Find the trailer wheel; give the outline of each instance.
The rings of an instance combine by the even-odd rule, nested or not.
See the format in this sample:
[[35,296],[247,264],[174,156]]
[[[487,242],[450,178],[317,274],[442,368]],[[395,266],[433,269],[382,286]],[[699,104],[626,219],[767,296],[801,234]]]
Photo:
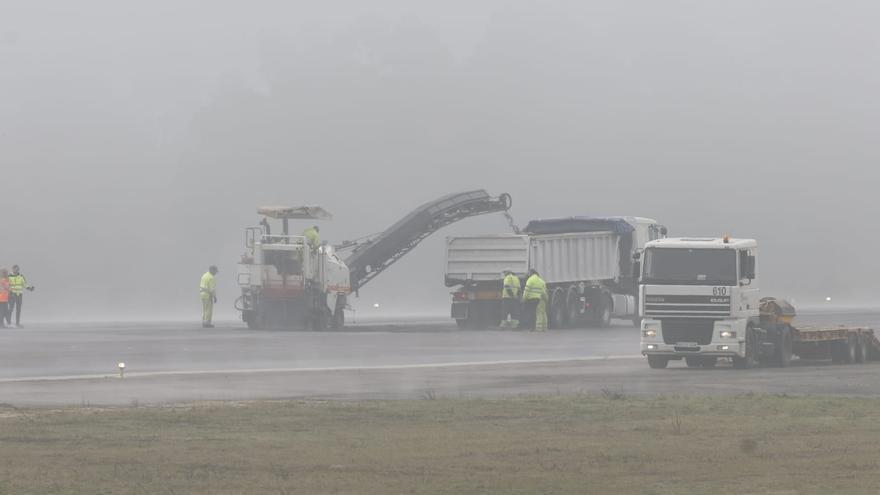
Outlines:
[[846,339],[845,345],[845,364],[852,364],[856,363],[857,355],[858,341],[855,336],[851,336]]
[[792,355],[792,346],[793,344],[790,326],[784,325],[779,333],[778,340],[774,357],[775,364],[780,367],[787,367],[790,363]]
[[657,356],[649,355],[647,357],[650,368],[655,369],[663,369],[667,367],[669,360],[670,359],[662,356]]
[[734,368],[739,369],[750,369],[756,367],[758,363],[757,358],[757,340],[754,329],[749,325],[746,330],[746,346],[745,357],[733,357],[732,359]]
[[855,362],[859,364],[863,364],[869,360],[868,351],[868,346],[864,339],[861,335],[856,339],[857,345],[856,354],[855,358]]
[[832,362],[835,364],[852,364],[856,362],[857,350],[858,345],[856,338],[849,337],[845,340],[835,342],[834,348],[832,350]]

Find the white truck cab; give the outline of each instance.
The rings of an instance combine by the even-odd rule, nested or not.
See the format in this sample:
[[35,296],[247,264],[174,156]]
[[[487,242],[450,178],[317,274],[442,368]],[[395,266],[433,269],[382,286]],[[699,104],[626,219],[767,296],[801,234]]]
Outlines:
[[718,358],[732,358],[735,367],[750,367],[760,352],[755,347],[752,329],[760,325],[760,296],[757,266],[757,241],[750,239],[722,238],[668,238],[647,242],[640,261],[639,302],[642,319],[641,332],[641,354],[647,356],[651,368],[664,368],[670,360],[686,359],[689,366],[713,367]]

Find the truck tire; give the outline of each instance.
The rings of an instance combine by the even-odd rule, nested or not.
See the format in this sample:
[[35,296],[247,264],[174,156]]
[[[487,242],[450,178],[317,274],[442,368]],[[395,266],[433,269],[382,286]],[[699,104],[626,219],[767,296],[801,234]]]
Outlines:
[[566,296],[562,289],[558,288],[553,291],[550,301],[549,314],[549,327],[552,329],[558,329],[565,328],[567,312],[566,307]]
[[780,329],[774,357],[774,364],[779,367],[785,367],[789,366],[792,356],[792,340],[791,329],[787,324]]
[[667,367],[669,360],[670,359],[662,356],[658,356],[648,355],[647,357],[650,368],[655,369],[663,369]]
[[595,325],[601,328],[608,328],[611,324],[613,307],[613,303],[611,299],[608,295],[603,293],[599,298],[598,306],[594,308],[594,321]]
[[845,351],[844,360],[845,364],[852,364],[856,363],[857,355],[858,342],[857,337],[853,336],[849,336],[845,343]]
[[745,357],[734,357],[732,358],[734,369],[748,369],[755,368],[758,364],[757,356],[758,352],[757,345],[757,337],[754,330],[751,326],[748,326],[746,330],[746,348]]
[[579,293],[575,287],[570,287],[567,293],[567,299],[566,305],[567,313],[567,326],[572,328],[578,326],[581,314],[580,308],[582,304]]

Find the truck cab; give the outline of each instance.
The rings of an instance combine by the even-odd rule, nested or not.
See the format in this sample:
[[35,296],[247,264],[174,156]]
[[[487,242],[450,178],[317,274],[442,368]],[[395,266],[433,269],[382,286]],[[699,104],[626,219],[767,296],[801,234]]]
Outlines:
[[735,367],[751,367],[762,353],[760,333],[760,297],[757,263],[758,242],[752,239],[722,238],[668,238],[648,242],[640,259],[639,299],[641,319],[641,354],[647,356],[651,368],[665,368],[669,361],[685,359],[689,366],[713,367],[719,358],[731,358]]

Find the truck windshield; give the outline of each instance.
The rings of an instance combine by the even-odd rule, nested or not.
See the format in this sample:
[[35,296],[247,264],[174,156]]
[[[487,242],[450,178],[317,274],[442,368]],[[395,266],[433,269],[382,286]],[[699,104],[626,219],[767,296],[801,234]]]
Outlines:
[[647,250],[645,254],[643,282],[647,284],[723,285],[731,286],[737,283],[736,251],[725,249],[653,248]]

